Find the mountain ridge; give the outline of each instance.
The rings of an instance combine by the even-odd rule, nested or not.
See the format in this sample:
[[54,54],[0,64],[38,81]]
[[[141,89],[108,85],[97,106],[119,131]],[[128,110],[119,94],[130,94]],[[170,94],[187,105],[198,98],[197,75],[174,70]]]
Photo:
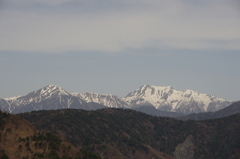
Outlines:
[[130,101],[133,105],[140,106],[138,105],[145,106],[150,105],[155,106],[157,110],[158,109],[163,111],[167,111],[188,114],[195,112],[193,113],[212,111],[216,111],[225,107],[226,107],[231,104],[231,101],[227,101],[225,100],[212,95],[204,94],[191,90],[188,89],[183,91],[179,91],[170,86],[163,87],[163,86],[144,85],[130,93],[125,97],[126,101]]
[[87,103],[92,102],[98,103],[104,105],[108,107],[121,108],[131,108],[131,106],[128,102],[123,99],[125,98],[123,98],[109,94],[102,94],[87,92],[81,92],[83,93],[77,92],[79,93],[73,93],[71,94],[82,99],[83,101],[84,99]]
[[[193,90],[189,90],[179,91],[170,86],[162,86],[144,85],[137,89],[131,92],[124,98],[116,96],[109,94],[102,94],[86,92],[69,93],[60,87],[55,85],[49,85],[35,91],[31,92],[24,96],[5,98],[0,100],[0,106],[1,110],[10,112],[11,113],[18,113],[26,111],[39,110],[44,110],[68,108],[83,109],[89,110],[107,107],[115,108],[134,109],[138,107],[145,106],[154,106],[158,110],[169,112],[173,112],[186,114],[204,112],[216,111],[226,107],[230,105],[232,101],[229,101],[206,94],[202,94]],[[100,104],[95,108],[93,102],[94,103]]]

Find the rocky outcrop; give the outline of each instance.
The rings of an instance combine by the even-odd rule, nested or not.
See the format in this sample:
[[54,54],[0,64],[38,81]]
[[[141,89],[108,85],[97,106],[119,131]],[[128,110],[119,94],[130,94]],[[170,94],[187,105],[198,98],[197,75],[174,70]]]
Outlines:
[[189,135],[185,140],[184,142],[177,145],[174,152],[174,159],[194,159],[194,151],[193,136],[191,135]]

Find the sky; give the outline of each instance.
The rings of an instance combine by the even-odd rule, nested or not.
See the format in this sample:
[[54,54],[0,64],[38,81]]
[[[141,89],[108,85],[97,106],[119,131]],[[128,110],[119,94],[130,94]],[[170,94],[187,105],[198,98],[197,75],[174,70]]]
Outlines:
[[123,97],[145,84],[160,86],[171,86],[179,91],[189,89],[219,97],[228,100],[240,100],[240,0],[234,0],[147,0],[54,0],[0,0],[0,98],[24,95],[50,84],[57,85],[71,93],[78,92],[91,92],[103,94],[111,94]]

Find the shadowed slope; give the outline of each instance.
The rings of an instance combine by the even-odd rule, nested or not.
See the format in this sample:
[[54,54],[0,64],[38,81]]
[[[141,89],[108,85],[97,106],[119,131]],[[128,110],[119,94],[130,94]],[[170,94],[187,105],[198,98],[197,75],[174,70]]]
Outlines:
[[[108,108],[94,111],[74,110],[38,111],[30,113],[18,114],[29,121],[40,130],[46,130],[63,136],[68,141],[77,146],[99,153],[105,151],[102,157],[109,157],[110,153],[108,148],[114,149],[127,158],[132,159],[141,156],[145,159],[154,157],[161,153],[166,158],[172,156],[175,154],[188,154],[189,152],[182,153],[178,150],[182,150],[181,146],[190,134],[192,136],[193,158],[207,158],[211,159],[220,158],[224,159],[231,158],[231,156],[238,156],[237,152],[240,150],[240,122],[240,114],[214,120],[196,121],[187,121],[185,122],[171,118],[165,117],[156,117],[132,110],[113,109]],[[187,156],[179,156],[183,158]],[[174,153],[177,149],[178,152]]]

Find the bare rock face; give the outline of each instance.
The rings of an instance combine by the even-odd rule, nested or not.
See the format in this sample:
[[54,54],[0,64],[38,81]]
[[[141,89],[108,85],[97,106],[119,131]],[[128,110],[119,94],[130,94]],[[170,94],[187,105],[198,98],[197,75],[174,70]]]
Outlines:
[[178,144],[176,148],[175,147],[174,155],[174,159],[194,159],[194,151],[193,136],[191,135],[189,135],[185,140],[183,143]]

